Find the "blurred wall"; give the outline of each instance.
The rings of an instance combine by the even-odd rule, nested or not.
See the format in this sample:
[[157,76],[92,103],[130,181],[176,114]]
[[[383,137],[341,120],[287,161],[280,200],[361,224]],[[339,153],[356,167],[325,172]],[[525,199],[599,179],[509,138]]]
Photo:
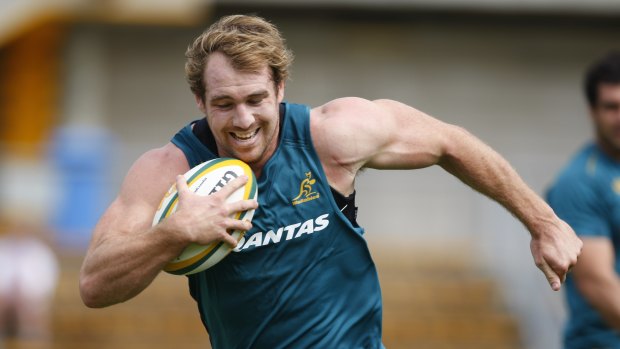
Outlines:
[[[613,18],[497,14],[441,13],[284,11],[273,9],[258,12],[280,26],[297,57],[286,92],[286,100],[317,106],[337,97],[391,98],[405,102],[445,121],[463,126],[503,154],[534,189],[541,195],[570,155],[590,137],[590,131],[581,90],[582,71],[591,60],[618,44],[620,21]],[[73,27],[66,62],[67,85],[63,114],[66,123],[87,123],[106,127],[116,136],[122,150],[113,161],[113,187],[117,189],[124,174],[135,158],[147,149],[165,144],[175,132],[187,122],[200,116],[183,75],[185,46],[204,28],[77,24]],[[529,348],[558,348],[563,315],[561,294],[550,291],[543,276],[536,269],[531,258],[527,233],[517,221],[496,204],[474,192],[437,167],[411,172],[383,172],[368,170],[358,178],[359,221],[366,229],[371,245],[385,238],[423,243],[427,239],[444,241],[474,239],[490,271],[496,274],[506,287],[511,307],[524,319],[526,340]],[[238,10],[233,8],[219,8],[213,16]]]

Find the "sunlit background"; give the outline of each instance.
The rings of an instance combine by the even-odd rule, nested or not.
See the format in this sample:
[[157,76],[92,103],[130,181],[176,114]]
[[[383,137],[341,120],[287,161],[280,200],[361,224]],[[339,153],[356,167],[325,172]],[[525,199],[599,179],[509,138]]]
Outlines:
[[[257,13],[279,26],[296,58],[284,98],[289,101],[317,106],[338,97],[390,98],[405,102],[447,122],[463,126],[504,155],[532,188],[541,195],[570,155],[590,138],[591,131],[581,85],[584,68],[594,59],[620,45],[620,3],[616,0],[323,0],[219,1],[197,0],[0,0],[0,220],[0,254],[0,269],[12,270],[11,236],[34,237],[52,249],[59,268],[37,269],[52,282],[51,304],[38,306],[24,333],[13,311],[0,330],[0,348],[209,348],[208,340],[182,278],[162,274],[147,291],[129,302],[98,311],[84,308],[77,291],[77,273],[94,224],[116,194],[128,166],[144,151],[165,144],[186,122],[201,117],[183,75],[184,51],[191,40],[222,14]],[[531,260],[528,232],[500,206],[478,194],[437,167],[412,172],[366,171],[357,180],[359,218],[379,268],[384,300],[384,342],[388,348],[558,349],[565,314],[562,293],[553,293]],[[10,302],[0,297],[0,312]]]

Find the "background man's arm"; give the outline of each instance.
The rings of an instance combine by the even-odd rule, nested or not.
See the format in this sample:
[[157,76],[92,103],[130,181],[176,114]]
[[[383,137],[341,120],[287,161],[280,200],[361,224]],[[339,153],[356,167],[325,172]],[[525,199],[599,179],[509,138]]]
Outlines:
[[591,305],[598,310],[610,327],[620,331],[620,279],[615,270],[615,257],[613,245],[609,239],[605,237],[583,237],[583,249],[578,263],[575,267],[572,275],[579,290]]

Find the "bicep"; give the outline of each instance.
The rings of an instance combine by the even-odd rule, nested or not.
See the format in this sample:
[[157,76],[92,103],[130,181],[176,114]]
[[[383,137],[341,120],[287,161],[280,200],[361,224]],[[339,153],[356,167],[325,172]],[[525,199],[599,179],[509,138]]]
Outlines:
[[371,154],[365,166],[370,168],[383,169],[412,169],[426,167],[437,164],[446,152],[447,142],[457,128],[432,117],[410,106],[391,100],[378,100],[373,102],[377,105],[379,116],[374,118],[374,126],[372,130],[375,134],[379,134],[378,138],[381,142],[377,144],[375,152]]
[[573,276],[578,287],[583,293],[587,295],[599,291],[599,286],[612,282],[617,278],[614,265],[615,264],[614,253],[614,249],[612,243],[608,238],[602,237],[582,237],[583,247],[578,263],[574,266]]
[[93,232],[92,247],[96,246],[100,242],[105,239],[111,238],[115,235],[120,235],[130,233],[136,231],[146,230],[150,225],[149,216],[151,219],[155,212],[153,204],[146,200],[133,196],[129,193],[121,191],[118,197],[114,200],[101,217]]
[[318,150],[326,158],[355,172],[364,167],[379,169],[410,169],[426,167],[436,164],[445,152],[445,145],[452,127],[407,105],[391,100],[380,100],[372,101],[356,98],[347,98],[331,102],[320,108],[319,116],[313,118],[316,132],[313,133]]

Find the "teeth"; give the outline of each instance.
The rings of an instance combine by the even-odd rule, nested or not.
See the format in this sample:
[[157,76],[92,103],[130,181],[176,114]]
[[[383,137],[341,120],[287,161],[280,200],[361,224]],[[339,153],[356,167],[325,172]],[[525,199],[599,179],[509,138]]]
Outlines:
[[258,129],[251,132],[244,133],[240,133],[236,132],[237,133],[231,133],[231,135],[235,138],[239,140],[246,140],[250,139],[257,134],[258,130]]

